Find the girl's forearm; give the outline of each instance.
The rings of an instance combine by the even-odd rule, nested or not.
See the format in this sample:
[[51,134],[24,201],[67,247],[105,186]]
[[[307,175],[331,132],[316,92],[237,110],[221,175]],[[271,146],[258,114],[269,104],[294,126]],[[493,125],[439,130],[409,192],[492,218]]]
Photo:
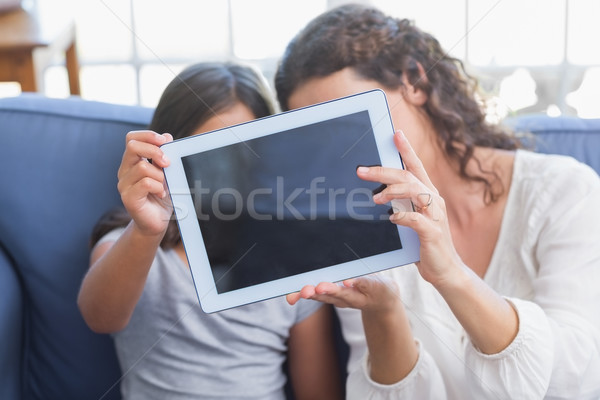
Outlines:
[[78,298],[78,305],[85,320],[92,330],[106,333],[121,330],[126,326],[133,311],[143,291],[148,272],[152,263],[163,235],[149,236],[141,234],[132,222],[127,227],[121,237],[103,254],[93,262],[82,283]]

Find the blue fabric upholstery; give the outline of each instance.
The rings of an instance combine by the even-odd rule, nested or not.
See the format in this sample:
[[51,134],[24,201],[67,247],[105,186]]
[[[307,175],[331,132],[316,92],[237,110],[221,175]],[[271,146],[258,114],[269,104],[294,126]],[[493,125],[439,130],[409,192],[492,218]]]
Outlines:
[[118,382],[120,374],[111,339],[107,336],[94,334],[85,325],[76,306],[76,298],[80,282],[88,266],[89,251],[87,242],[92,228],[102,213],[120,202],[116,186],[116,173],[124,147],[124,136],[127,131],[144,127],[151,117],[152,110],[139,107],[130,107],[71,99],[47,99],[32,94],[0,100],[0,157],[6,164],[0,171],[1,192],[0,197],[0,248],[4,251],[0,260],[1,309],[0,321],[1,371],[8,370],[12,373],[0,373],[0,391],[11,391],[1,399],[97,399],[109,392],[104,399],[119,399]]
[[[76,306],[76,298],[81,279],[88,266],[89,251],[87,243],[91,229],[101,214],[120,203],[116,187],[116,174],[124,147],[124,134],[130,130],[143,128],[151,119],[152,109],[117,105],[82,100],[78,98],[52,99],[30,94],[0,100],[0,157],[5,165],[0,170],[0,365],[0,399],[119,399],[118,384],[120,373],[110,336],[93,334],[85,325]],[[510,123],[518,129],[536,133],[541,151],[570,154],[591,165],[598,171],[600,167],[600,121],[537,117],[518,118]]]
[[18,399],[22,398],[20,384],[21,359],[23,326],[23,307],[21,295],[21,286],[11,262],[3,249],[0,247],[0,399]]
[[518,132],[528,132],[534,135],[533,145],[536,151],[546,153],[569,155],[591,166],[600,175],[600,119],[582,119],[574,117],[550,117],[543,115],[527,115],[507,120],[506,124]]

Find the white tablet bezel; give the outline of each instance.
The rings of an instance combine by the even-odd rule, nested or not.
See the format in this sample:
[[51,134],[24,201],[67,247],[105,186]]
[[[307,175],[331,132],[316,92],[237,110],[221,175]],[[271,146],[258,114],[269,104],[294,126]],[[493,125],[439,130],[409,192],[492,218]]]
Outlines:
[[[270,116],[205,134],[180,139],[160,146],[171,162],[164,172],[199,301],[203,310],[208,313],[214,312],[283,295],[300,290],[305,285],[327,281],[335,282],[415,262],[419,260],[419,238],[411,228],[397,226],[402,245],[401,249],[339,264],[219,294],[216,287],[199,226],[192,197],[182,162],[182,157],[280,132],[362,111],[368,111],[378,152],[383,166],[402,169],[403,165],[393,142],[394,130],[384,92],[378,89]],[[395,208],[412,210],[410,200],[392,204]]]

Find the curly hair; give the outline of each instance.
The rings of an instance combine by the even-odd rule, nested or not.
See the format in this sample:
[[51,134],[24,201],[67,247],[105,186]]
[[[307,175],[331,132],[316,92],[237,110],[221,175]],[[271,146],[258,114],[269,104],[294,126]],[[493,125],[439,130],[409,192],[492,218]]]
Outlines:
[[[313,20],[291,40],[279,64],[275,78],[275,86],[280,106],[285,110],[289,109],[289,99],[295,89],[312,78],[324,77],[348,67],[352,68],[360,77],[376,81],[385,88],[393,90],[404,86],[403,78],[413,86],[427,94],[427,100],[422,108],[429,118],[438,136],[438,140],[450,160],[457,163],[460,175],[466,179],[483,183],[485,187],[484,199],[488,204],[497,200],[504,192],[498,176],[494,171],[483,170],[480,162],[474,155],[475,146],[512,150],[520,147],[520,141],[509,132],[486,122],[482,97],[478,95],[478,81],[467,73],[461,61],[448,55],[433,36],[419,29],[409,20],[390,17],[376,9],[365,6],[352,4],[338,7],[322,14]],[[481,173],[476,175],[467,172],[467,166],[472,158],[478,165]]]

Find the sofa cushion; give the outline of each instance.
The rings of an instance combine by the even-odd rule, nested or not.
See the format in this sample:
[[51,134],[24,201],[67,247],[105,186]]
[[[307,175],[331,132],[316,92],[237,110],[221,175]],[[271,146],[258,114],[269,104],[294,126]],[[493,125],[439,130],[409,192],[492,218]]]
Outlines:
[[22,397],[30,399],[45,398],[99,398],[109,392],[104,399],[119,398],[118,381],[120,374],[112,342],[108,336],[93,334],[85,324],[77,308],[76,299],[81,280],[88,267],[89,254],[88,239],[93,226],[101,214],[120,203],[116,174],[124,147],[124,136],[127,131],[145,127],[153,114],[151,109],[86,101],[77,98],[51,99],[35,95],[23,95],[16,98],[0,99],[0,156],[6,168],[0,169],[0,180],[3,186],[0,196],[0,246],[5,250],[22,285],[24,316],[23,326]]

